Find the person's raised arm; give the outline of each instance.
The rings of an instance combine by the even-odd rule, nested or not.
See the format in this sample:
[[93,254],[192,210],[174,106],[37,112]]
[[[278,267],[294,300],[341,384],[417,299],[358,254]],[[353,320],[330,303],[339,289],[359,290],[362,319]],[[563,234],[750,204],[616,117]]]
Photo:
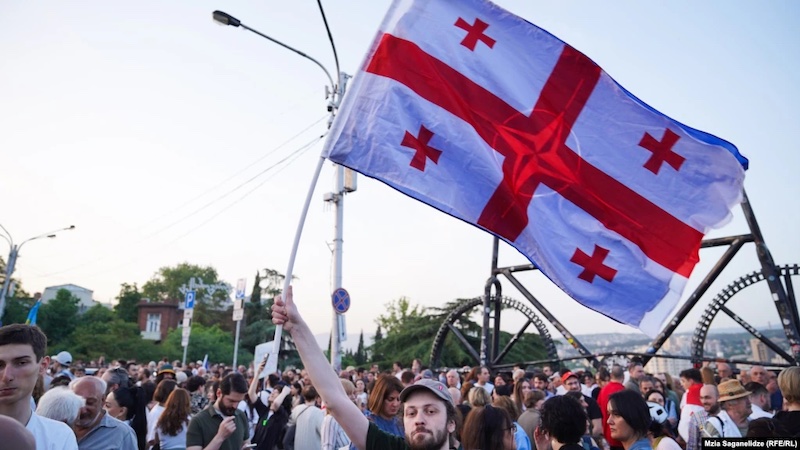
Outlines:
[[272,319],[274,324],[283,325],[283,329],[291,334],[299,354],[313,384],[320,396],[326,404],[329,412],[342,427],[354,445],[359,449],[365,449],[369,422],[359,409],[348,397],[335,373],[317,344],[313,334],[301,316],[293,301],[291,285],[285,293],[285,302],[281,295],[276,297],[272,309]]
[[274,400],[270,406],[270,408],[273,412],[277,412],[277,411],[283,403],[285,399],[291,392],[290,386],[284,386],[281,392],[275,400]]
[[257,397],[257,387],[259,383],[260,379],[260,375],[263,371],[266,364],[266,358],[264,358],[259,364],[256,370],[253,378],[250,384],[247,394],[249,398],[251,404],[255,404]]

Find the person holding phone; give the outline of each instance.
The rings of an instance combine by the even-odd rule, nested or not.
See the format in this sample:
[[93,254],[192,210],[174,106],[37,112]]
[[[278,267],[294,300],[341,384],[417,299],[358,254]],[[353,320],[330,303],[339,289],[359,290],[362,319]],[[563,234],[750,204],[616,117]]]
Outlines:
[[238,404],[247,396],[248,386],[244,377],[239,372],[232,372],[223,378],[216,393],[217,400],[191,419],[188,430],[186,442],[187,450],[240,450],[244,445],[249,444],[249,427],[245,413],[237,408]]
[[258,419],[250,448],[256,448],[256,450],[272,450],[281,440],[281,435],[288,422],[292,404],[290,395],[291,390],[287,385],[278,385],[278,377],[274,374],[270,374],[265,378],[272,388],[271,392],[266,388],[257,393],[260,382],[259,376],[264,370],[268,357],[268,353],[260,363],[249,386],[248,396],[258,415]]

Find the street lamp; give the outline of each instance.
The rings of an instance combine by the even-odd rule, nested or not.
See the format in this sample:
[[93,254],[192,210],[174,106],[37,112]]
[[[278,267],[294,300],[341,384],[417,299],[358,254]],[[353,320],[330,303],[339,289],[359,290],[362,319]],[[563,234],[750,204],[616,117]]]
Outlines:
[[0,234],[9,244],[10,248],[10,252],[6,266],[5,279],[1,290],[0,291],[0,325],[2,325],[2,318],[4,313],[6,297],[8,293],[10,285],[11,277],[14,271],[17,257],[23,245],[27,242],[42,238],[55,238],[57,233],[61,231],[71,230],[76,227],[73,225],[29,238],[18,245],[14,245],[12,235],[0,224],[0,228],[6,233],[7,237]]
[[[299,55],[313,62],[323,70],[328,78],[332,89],[335,91],[337,86],[334,82],[329,72],[320,62],[301,51],[294,48],[284,43],[258,31],[245,25],[241,21],[230,15],[224,12],[218,10],[213,12],[213,19],[221,25],[224,25],[243,28],[256,34]],[[329,112],[333,112],[331,108],[329,106]],[[330,95],[331,93],[326,92],[326,95]],[[333,100],[337,100],[335,96]],[[334,107],[338,107],[337,103]]]
[[[324,71],[330,82],[330,91],[326,86],[326,99],[330,99],[327,109],[330,114],[327,127],[330,128],[345,91],[347,81],[350,77],[339,70],[338,60],[329,29],[328,34],[332,44],[338,73],[337,82],[335,84],[329,72],[320,62],[303,52],[245,25],[238,19],[224,12],[218,10],[213,12],[213,20],[222,25],[227,26],[240,27],[252,32],[297,54],[313,62]],[[345,184],[345,170],[343,166],[336,164],[336,175],[333,192],[324,195],[324,201],[333,203],[336,218],[335,223],[333,254],[333,291],[342,287],[342,257],[343,235],[343,200],[345,193],[355,192],[355,173]],[[333,308],[331,340],[331,364],[337,372],[341,369],[341,343],[339,338],[340,330],[343,325],[343,317]],[[276,335],[276,349],[279,344],[279,331]],[[320,7],[327,29],[327,22],[320,3]],[[288,281],[291,277],[291,273],[286,273]],[[290,268],[293,264],[293,259],[290,263]]]

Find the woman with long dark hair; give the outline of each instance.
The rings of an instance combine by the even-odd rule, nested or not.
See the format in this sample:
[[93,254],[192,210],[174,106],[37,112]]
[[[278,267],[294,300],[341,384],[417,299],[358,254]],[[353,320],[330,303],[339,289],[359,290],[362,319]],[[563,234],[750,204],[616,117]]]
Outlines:
[[110,416],[114,417],[128,424],[134,431],[136,435],[139,450],[145,450],[147,441],[147,418],[146,407],[147,403],[144,391],[141,387],[120,387],[108,394],[105,401],[104,408]]
[[177,388],[170,393],[164,406],[164,410],[158,419],[155,429],[155,442],[159,443],[161,450],[181,450],[186,448],[186,435],[191,416],[191,395],[185,389]]
[[607,407],[608,415],[607,422],[609,426],[611,437],[620,442],[625,450],[652,450],[651,444],[648,438],[648,433],[651,421],[651,417],[647,404],[639,393],[627,389],[610,395]]

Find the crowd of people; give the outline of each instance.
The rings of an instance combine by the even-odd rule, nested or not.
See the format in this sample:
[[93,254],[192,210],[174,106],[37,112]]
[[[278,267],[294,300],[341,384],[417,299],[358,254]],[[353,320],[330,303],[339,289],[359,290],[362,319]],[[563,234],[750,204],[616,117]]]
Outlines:
[[290,289],[285,300],[275,299],[272,320],[290,334],[300,354],[304,369],[265,374],[265,360],[236,368],[165,360],[140,364],[134,361],[74,361],[68,352],[47,356],[46,337],[37,326],[17,324],[0,327],[0,448],[51,450],[131,450],[350,449],[659,450],[698,449],[703,437],[800,437],[800,367],[785,368],[778,374],[758,365],[737,374],[725,363],[682,371],[675,379],[668,373],[647,373],[641,362],[634,359],[625,367],[615,365],[597,370],[552,371],[550,367],[518,367],[493,373],[487,366],[434,371],[415,359],[407,369],[401,361],[384,370],[376,365],[334,372],[292,300]]

